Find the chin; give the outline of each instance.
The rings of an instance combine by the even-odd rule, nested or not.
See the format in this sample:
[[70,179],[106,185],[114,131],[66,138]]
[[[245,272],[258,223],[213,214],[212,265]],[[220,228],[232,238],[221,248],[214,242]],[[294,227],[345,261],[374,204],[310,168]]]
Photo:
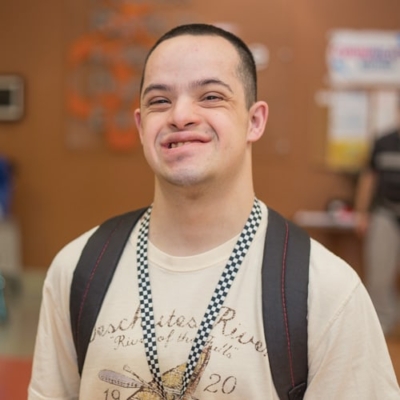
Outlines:
[[205,184],[208,180],[204,174],[199,174],[199,172],[194,173],[193,171],[181,171],[180,173],[176,173],[168,175],[162,178],[172,185],[182,187],[192,187],[201,185]]

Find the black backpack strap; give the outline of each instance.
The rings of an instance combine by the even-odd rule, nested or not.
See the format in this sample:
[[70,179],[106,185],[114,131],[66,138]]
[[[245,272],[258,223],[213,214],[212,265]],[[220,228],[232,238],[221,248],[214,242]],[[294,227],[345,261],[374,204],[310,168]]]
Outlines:
[[285,219],[269,207],[268,212],[268,224],[264,251],[262,276],[263,298],[263,317],[265,334],[271,371],[275,387],[281,400],[298,400],[303,399],[307,384],[308,368],[307,323],[307,310],[310,246],[310,239],[307,233],[297,226]]
[[89,239],[83,250],[73,275],[70,296],[70,311],[71,327],[77,355],[79,372],[81,375],[87,350],[95,323],[107,290],[125,246],[133,228],[146,209],[144,208],[109,219],[98,228]]

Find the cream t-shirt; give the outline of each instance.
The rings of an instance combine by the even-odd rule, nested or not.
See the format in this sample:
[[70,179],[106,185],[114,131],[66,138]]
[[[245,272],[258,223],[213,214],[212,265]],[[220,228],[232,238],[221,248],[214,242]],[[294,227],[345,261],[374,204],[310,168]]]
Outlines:
[[[69,324],[69,292],[72,273],[83,246],[92,230],[65,247],[56,257],[49,271],[45,285],[29,399],[80,399],[84,400],[141,399],[161,399],[148,368],[141,331],[136,264],[136,244],[138,228],[135,228],[122,256],[95,326],[88,351],[81,382],[77,373],[76,356]],[[371,302],[357,275],[347,264],[312,240],[310,264],[309,311],[309,382],[305,399],[388,399],[400,399],[400,394],[383,336]],[[260,227],[234,281],[204,349],[185,398],[205,400],[225,399],[230,400],[278,400],[271,377],[263,329],[261,299],[261,265],[267,221],[267,208],[262,204],[263,218]],[[153,297],[159,362],[168,398],[174,399],[180,388],[183,370],[195,335],[218,280],[236,242],[236,237],[206,253],[188,257],[173,257],[162,252],[149,243],[149,270]]]

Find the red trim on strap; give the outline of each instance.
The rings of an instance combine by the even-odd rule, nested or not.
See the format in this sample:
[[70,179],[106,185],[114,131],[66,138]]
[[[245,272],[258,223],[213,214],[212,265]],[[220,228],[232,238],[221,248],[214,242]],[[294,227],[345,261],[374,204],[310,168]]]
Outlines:
[[79,310],[77,325],[76,332],[75,332],[77,339],[77,346],[79,349],[79,344],[80,338],[78,334],[79,331],[80,333],[80,326],[83,309],[88,293],[91,283],[96,272],[98,266],[111,240],[111,238],[115,232],[119,227],[122,221],[122,219],[119,223],[110,234],[107,240],[104,245],[92,271],[86,286]]
[[286,265],[286,261],[288,242],[289,233],[289,229],[287,221],[285,221],[286,229],[286,233],[283,254],[282,268],[281,287],[282,304],[283,308],[284,315],[285,331],[287,342],[287,353],[289,361],[290,375],[292,387],[295,387],[294,373],[293,368],[293,359],[292,355],[290,334],[289,330],[287,308],[285,292]]

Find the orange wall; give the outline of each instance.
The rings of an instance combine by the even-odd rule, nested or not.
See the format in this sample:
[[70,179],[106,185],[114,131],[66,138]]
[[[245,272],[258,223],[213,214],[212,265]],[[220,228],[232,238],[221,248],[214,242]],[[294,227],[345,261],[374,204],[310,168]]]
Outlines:
[[[66,145],[66,128],[65,93],[67,76],[66,55],[71,42],[84,32],[87,26],[89,1],[74,0],[42,1],[14,0],[2,3],[0,15],[0,73],[20,73],[26,80],[26,114],[21,121],[13,123],[0,123],[0,152],[11,157],[17,164],[14,213],[20,224],[23,238],[23,260],[25,266],[46,268],[57,251],[68,241],[111,215],[148,204],[152,199],[153,177],[139,149],[129,154],[115,154],[104,148],[81,151],[68,149]],[[334,28],[358,28],[399,29],[400,3],[396,0],[306,0],[299,2],[269,0],[191,0],[185,0],[181,9],[193,18],[205,22],[226,21],[233,22],[240,27],[240,33],[247,42],[263,42],[270,48],[271,58],[269,68],[259,74],[259,97],[267,100],[270,106],[270,117],[265,136],[254,149],[255,183],[258,196],[289,218],[298,208],[323,209],[327,201],[334,196],[352,197],[354,182],[350,177],[328,171],[315,161],[318,157],[313,146],[318,125],[315,116],[314,93],[324,86],[325,67],[324,58],[327,31]],[[164,7],[165,16],[173,15],[173,7]],[[279,151],[282,145],[288,150],[283,155]]]

